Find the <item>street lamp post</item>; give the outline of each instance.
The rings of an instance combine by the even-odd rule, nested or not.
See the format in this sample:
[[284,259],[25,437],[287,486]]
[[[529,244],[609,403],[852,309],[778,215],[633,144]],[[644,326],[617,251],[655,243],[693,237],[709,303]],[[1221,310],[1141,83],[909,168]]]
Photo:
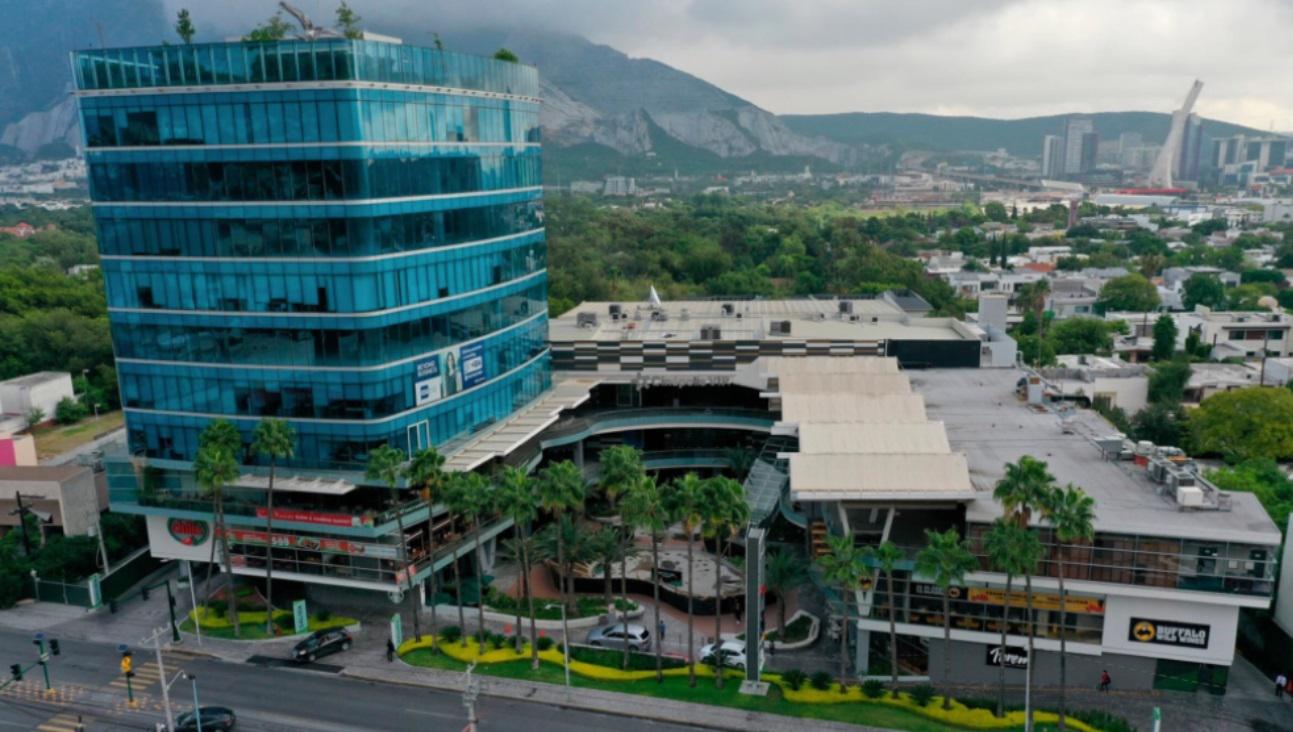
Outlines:
[[[565,684],[569,688],[571,684],[570,669],[570,660],[569,639],[563,635],[564,664]],[[550,603],[545,606],[545,609],[551,609],[555,606],[559,606],[561,611],[563,627],[567,627],[566,614],[566,608],[564,603]]]
[[191,681],[192,686],[194,707],[194,717],[195,725],[198,730],[202,730],[201,716],[196,677],[193,673],[184,672],[184,677]]

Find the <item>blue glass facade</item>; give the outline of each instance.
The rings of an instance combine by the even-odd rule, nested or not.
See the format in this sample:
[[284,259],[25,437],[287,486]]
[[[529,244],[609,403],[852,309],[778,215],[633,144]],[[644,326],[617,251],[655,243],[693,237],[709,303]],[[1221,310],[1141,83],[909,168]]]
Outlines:
[[285,417],[297,432],[295,465],[323,469],[357,470],[373,447],[386,443],[405,450],[442,443],[505,417],[551,385],[546,340],[546,251],[542,215],[537,73],[533,67],[390,43],[331,39],[84,51],[73,56],[110,317],[131,452],[165,460],[192,460],[200,430],[217,416],[229,419],[249,437],[258,419]]

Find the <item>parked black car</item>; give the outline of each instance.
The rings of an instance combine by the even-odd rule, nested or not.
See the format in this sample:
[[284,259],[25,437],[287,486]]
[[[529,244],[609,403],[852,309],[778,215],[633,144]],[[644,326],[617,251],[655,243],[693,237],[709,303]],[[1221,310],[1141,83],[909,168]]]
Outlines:
[[207,707],[200,707],[200,716],[201,728],[198,727],[199,716],[190,711],[180,715],[177,719],[175,725],[175,732],[230,732],[236,728],[236,716],[233,710],[227,707],[213,706]]
[[351,634],[343,628],[336,628],[327,630],[317,631],[301,641],[293,649],[293,660],[300,662],[313,662],[319,657],[350,649],[353,640]]

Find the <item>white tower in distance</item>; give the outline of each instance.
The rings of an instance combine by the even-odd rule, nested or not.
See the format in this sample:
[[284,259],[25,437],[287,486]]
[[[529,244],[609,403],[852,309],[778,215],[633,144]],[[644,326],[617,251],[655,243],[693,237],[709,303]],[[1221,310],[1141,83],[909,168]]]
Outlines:
[[1195,79],[1181,108],[1173,113],[1169,133],[1160,151],[1149,176],[1148,183],[1150,187],[1169,188],[1173,186],[1173,177],[1174,161],[1180,147],[1185,125],[1203,86],[1200,80]]

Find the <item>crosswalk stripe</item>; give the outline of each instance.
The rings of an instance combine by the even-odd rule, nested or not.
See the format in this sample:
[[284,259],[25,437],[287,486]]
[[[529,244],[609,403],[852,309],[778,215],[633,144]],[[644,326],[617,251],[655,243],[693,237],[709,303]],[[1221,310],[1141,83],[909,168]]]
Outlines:
[[77,732],[77,719],[75,715],[64,713],[54,717],[37,726],[37,730],[44,732]]

